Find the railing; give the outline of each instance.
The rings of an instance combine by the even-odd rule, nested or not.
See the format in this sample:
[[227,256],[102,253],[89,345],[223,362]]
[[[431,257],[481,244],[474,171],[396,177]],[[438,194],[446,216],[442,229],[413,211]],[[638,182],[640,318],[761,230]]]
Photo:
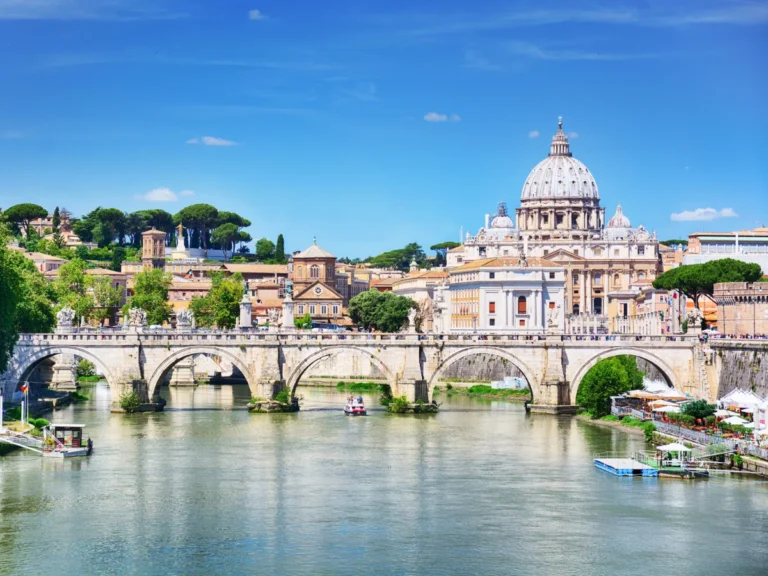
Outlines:
[[743,453],[751,455],[764,460],[768,460],[768,449],[762,448],[754,445],[743,439],[739,440],[732,439],[719,436],[700,431],[693,430],[673,424],[657,420],[653,420],[658,431],[670,435],[680,437],[686,440],[705,446],[711,444],[720,444],[726,446],[732,451],[739,451]]

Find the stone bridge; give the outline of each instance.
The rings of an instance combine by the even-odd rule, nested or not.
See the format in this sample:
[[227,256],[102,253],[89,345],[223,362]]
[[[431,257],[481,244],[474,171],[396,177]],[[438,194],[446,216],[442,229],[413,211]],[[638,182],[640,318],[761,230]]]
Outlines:
[[489,334],[455,335],[383,334],[272,333],[232,331],[204,332],[195,331],[173,332],[76,330],[70,333],[25,334],[20,337],[8,370],[0,376],[0,384],[9,396],[41,362],[55,355],[75,355],[91,361],[104,376],[111,389],[114,410],[121,393],[135,390],[149,409],[162,407],[159,391],[166,375],[179,362],[194,355],[203,354],[228,360],[242,372],[254,397],[271,398],[287,385],[293,394],[302,377],[312,366],[321,361],[331,362],[339,352],[353,353],[367,356],[386,378],[394,395],[429,401],[442,373],[453,363],[478,354],[496,355],[517,367],[527,380],[531,390],[533,410],[557,413],[572,410],[579,385],[586,372],[601,359],[626,354],[644,359],[656,366],[675,389],[700,397],[710,396],[702,375],[703,357],[697,336],[636,336],[632,335],[588,336],[524,336]]

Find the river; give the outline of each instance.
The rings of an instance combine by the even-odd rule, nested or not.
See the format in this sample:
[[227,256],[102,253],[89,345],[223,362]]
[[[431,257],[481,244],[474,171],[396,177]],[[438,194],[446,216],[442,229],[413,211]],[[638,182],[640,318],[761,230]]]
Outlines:
[[521,405],[443,396],[441,414],[419,417],[390,415],[378,409],[365,418],[344,417],[339,410],[345,396],[335,390],[300,388],[305,397],[302,413],[286,415],[251,415],[243,408],[249,396],[246,386],[203,386],[196,389],[163,390],[169,401],[165,413],[126,416],[109,413],[109,389],[102,385],[87,390],[92,400],[54,413],[53,421],[84,423],[97,448],[92,458],[57,461],[18,451],[0,460],[0,574],[60,575],[93,574],[209,575],[216,574],[523,574],[527,575],[768,574],[768,483],[721,477],[696,482],[650,479],[620,479],[593,468],[592,453],[641,449],[643,438],[569,418],[526,415]]

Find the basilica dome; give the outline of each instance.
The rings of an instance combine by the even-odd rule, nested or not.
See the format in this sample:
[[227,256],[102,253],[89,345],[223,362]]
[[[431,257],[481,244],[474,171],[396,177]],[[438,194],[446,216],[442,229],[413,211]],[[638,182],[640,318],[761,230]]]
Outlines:
[[595,180],[588,168],[571,154],[567,135],[562,131],[562,120],[559,121],[557,133],[553,136],[550,153],[548,157],[535,166],[526,180],[521,195],[521,200],[527,200],[561,198],[579,198],[599,200],[598,188]]
[[631,226],[630,220],[624,215],[621,205],[618,205],[616,211],[615,215],[608,220],[607,228],[630,228]]

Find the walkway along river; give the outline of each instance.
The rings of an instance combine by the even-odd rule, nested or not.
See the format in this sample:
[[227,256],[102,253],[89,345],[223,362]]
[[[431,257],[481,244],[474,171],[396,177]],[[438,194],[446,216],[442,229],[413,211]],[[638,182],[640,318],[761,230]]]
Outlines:
[[[52,420],[84,423],[97,444],[94,457],[62,462],[16,452],[0,461],[0,574],[411,574],[465,574],[588,575],[670,573],[765,575],[768,564],[768,483],[716,477],[705,482],[618,479],[594,469],[593,453],[631,452],[644,446],[641,438],[566,417],[526,415],[522,405],[442,396],[443,410],[436,416],[402,417],[373,410],[366,418],[345,418],[340,410],[345,392],[300,388],[305,397],[302,413],[265,417],[245,412],[249,392],[244,385],[163,390],[168,400],[167,412],[129,416],[109,413],[109,389],[101,386],[90,390],[92,400],[53,413]],[[368,396],[366,403],[376,409],[376,398]]]

